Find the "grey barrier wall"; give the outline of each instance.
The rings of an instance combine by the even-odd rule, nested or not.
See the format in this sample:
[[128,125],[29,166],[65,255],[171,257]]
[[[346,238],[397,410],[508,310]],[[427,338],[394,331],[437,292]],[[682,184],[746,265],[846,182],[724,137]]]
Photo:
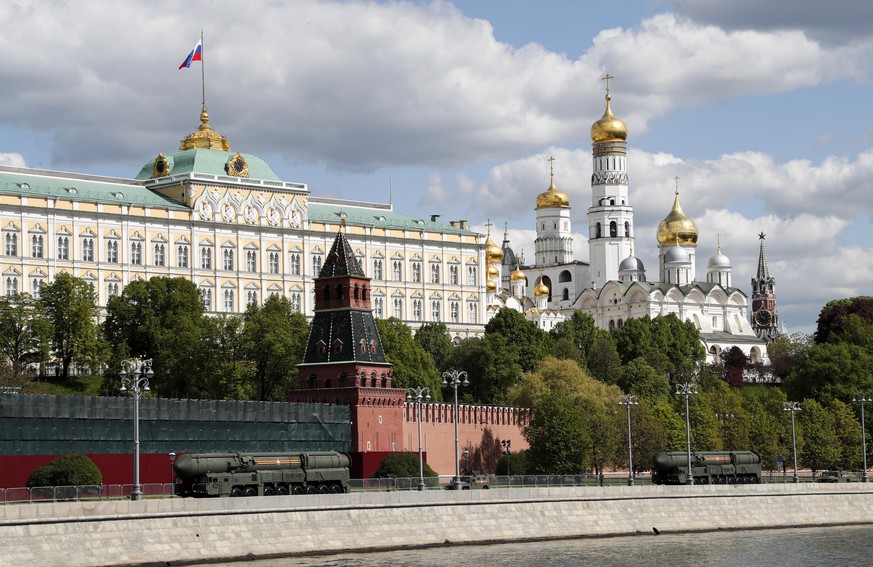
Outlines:
[[[350,410],[347,406],[301,403],[164,399],[144,398],[140,400],[140,437],[142,453],[248,451],[324,450],[349,451],[351,446]],[[44,395],[0,394],[0,456],[66,454],[121,453],[130,452],[130,426],[134,415],[133,400],[129,398]]]

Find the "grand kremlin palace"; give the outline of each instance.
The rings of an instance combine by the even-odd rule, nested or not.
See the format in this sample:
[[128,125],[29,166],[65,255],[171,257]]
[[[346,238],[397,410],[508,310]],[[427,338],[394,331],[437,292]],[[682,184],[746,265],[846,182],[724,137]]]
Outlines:
[[455,339],[484,331],[486,277],[484,267],[487,247],[483,236],[468,229],[466,221],[441,222],[437,215],[427,219],[396,213],[391,205],[334,200],[311,196],[306,184],[283,181],[257,156],[232,150],[227,139],[212,129],[205,106],[197,130],[183,139],[177,152],[155,155],[133,180],[0,166],[0,227],[2,231],[2,294],[26,292],[38,297],[40,286],[64,271],[92,283],[101,307],[130,282],[156,276],[187,277],[199,287],[207,311],[211,313],[237,313],[273,294],[286,295],[297,310],[313,315],[313,282],[341,225],[372,281],[373,308],[376,318],[396,317],[415,327],[427,321],[443,321]]

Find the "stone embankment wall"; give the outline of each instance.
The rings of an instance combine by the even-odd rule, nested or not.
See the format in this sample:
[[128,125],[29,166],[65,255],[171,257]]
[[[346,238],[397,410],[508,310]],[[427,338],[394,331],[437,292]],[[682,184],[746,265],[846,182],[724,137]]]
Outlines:
[[524,488],[453,492],[447,491],[368,493],[342,495],[98,502],[73,502],[0,506],[0,555],[3,565],[27,566],[168,565],[244,558],[273,557],[346,550],[384,549],[446,544],[628,535],[655,537],[653,528],[664,533],[873,523],[873,484],[788,484],[782,485],[724,486]]

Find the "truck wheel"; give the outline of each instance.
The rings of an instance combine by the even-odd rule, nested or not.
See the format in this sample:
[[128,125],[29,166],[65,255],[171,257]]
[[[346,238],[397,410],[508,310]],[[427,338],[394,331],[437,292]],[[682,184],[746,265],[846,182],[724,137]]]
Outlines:
[[294,485],[292,490],[294,495],[301,495],[305,493],[305,488],[301,485]]
[[239,497],[243,495],[243,491],[238,487],[233,487],[230,493],[231,498],[232,497]]
[[250,497],[258,495],[257,494],[257,490],[253,487],[246,487],[244,490],[244,494],[246,497]]
[[264,495],[267,496],[271,496],[276,494],[276,490],[274,487],[270,486],[265,486],[264,489]]
[[276,493],[279,495],[288,495],[289,491],[288,487],[284,485],[279,485],[281,486],[277,487]]

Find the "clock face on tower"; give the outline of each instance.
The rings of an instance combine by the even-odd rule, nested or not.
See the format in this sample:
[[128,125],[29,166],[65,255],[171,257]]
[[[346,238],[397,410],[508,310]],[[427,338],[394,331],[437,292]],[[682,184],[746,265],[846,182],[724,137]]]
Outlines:
[[759,311],[755,315],[755,322],[758,326],[763,327],[769,326],[772,321],[772,313],[768,310],[764,309]]

